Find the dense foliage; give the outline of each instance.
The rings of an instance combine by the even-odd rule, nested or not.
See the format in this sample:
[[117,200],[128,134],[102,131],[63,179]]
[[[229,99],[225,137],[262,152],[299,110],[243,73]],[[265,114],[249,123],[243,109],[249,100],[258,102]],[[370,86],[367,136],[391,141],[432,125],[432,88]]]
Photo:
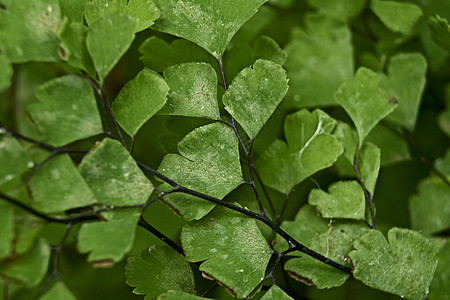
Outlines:
[[0,0],[0,294],[2,299],[136,299],[142,295],[147,299],[253,298],[262,299],[450,299],[450,87],[450,1],[311,0]]

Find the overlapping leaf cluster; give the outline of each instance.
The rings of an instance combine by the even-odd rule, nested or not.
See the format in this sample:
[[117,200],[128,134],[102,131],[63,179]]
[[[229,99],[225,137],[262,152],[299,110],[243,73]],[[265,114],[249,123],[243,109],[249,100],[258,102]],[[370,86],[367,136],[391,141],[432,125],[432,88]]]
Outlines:
[[[350,277],[370,288],[410,299],[445,299],[449,294],[450,162],[449,140],[450,82],[448,71],[450,56],[450,5],[445,2],[362,0],[354,1],[226,0],[54,0],[14,1],[0,0],[0,279],[2,294],[15,299],[87,299],[95,296],[88,287],[93,267],[121,268],[119,280],[147,299],[198,299],[200,294],[211,292],[206,279],[214,280],[220,287],[212,297],[223,297],[222,290],[239,299],[257,295],[263,299],[291,299],[299,296],[297,287],[274,271],[279,269],[294,279],[315,287],[306,291],[310,297],[319,290],[339,287],[333,300],[352,292],[356,283]],[[416,190],[406,194],[410,227],[383,219],[386,206],[378,204],[383,172],[415,160],[425,165]],[[434,152],[415,142],[424,113],[420,110],[432,101],[439,115],[433,130],[442,130],[442,147]],[[90,262],[77,271],[65,267],[73,257]],[[138,224],[167,244],[162,246],[143,237]],[[180,226],[171,225],[168,208],[184,220]],[[162,209],[162,219],[156,227],[158,209]],[[138,66],[126,73],[127,63]],[[388,209],[396,210],[399,206],[392,202]],[[164,231],[173,231],[174,242]],[[74,254],[73,248],[87,257]],[[404,178],[396,178],[398,186]]]

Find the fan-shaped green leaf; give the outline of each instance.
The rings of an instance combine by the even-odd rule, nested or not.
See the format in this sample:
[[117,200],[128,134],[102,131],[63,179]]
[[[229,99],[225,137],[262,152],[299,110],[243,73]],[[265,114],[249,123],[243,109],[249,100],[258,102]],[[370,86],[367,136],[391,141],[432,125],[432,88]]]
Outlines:
[[359,157],[358,168],[362,179],[368,191],[373,195],[380,167],[380,150],[375,144],[367,143],[361,148]]
[[450,294],[450,268],[448,267],[450,264],[450,243],[448,239],[447,239],[443,246],[441,246],[439,250],[438,261],[439,262],[430,288],[430,293],[428,299],[432,300],[436,300],[447,299]]
[[148,69],[143,69],[135,78],[127,83],[122,89],[113,104],[113,110],[118,122],[121,126],[130,136],[134,136],[143,124],[145,123],[163,107],[167,99],[167,95],[169,91],[169,87],[163,78],[157,73]]
[[307,0],[308,4],[313,7],[317,9],[321,13],[326,15],[341,20],[346,20],[353,17],[358,15],[363,9],[366,3],[366,0],[355,0],[351,1],[341,0],[336,0],[332,1],[326,0]]
[[272,251],[259,230],[254,219],[251,219],[236,212],[228,210],[223,207],[216,207],[207,217],[199,221],[194,221],[184,226],[182,230],[181,237],[182,245],[186,255],[187,260],[191,262],[203,262],[200,266],[200,270],[229,288],[238,297],[246,297],[260,281],[264,277],[266,268],[272,253]]
[[365,198],[361,187],[357,181],[342,181],[331,184],[329,188],[329,194],[319,189],[313,189],[309,195],[308,203],[317,207],[318,210],[324,218],[340,218],[364,220],[365,214]]
[[88,81],[80,77],[73,75],[66,75],[52,80],[40,86],[35,93],[40,102],[32,104],[28,108],[32,118],[46,138],[47,143],[57,146],[61,146],[77,140],[82,139],[98,134],[102,132],[102,125],[93,91]]
[[12,1],[2,2],[3,7],[0,11],[0,45],[2,45],[2,49],[11,62],[16,63],[21,63],[29,61],[59,61],[58,48],[58,39],[56,33],[60,23],[60,12],[58,0],[36,0],[34,1]]
[[21,145],[16,139],[8,137],[4,137],[0,136],[0,187],[11,181],[15,179],[32,166],[32,163],[29,159],[27,154]]
[[[284,221],[280,227],[302,244],[319,253],[344,265],[348,265],[348,253],[353,249],[352,244],[355,239],[363,235],[369,229],[364,223],[350,220],[340,220],[328,223],[326,220],[320,217],[312,206],[304,205],[297,214],[294,221]],[[300,252],[294,252],[294,255],[299,257],[291,259],[285,264],[284,268],[292,277],[309,285],[314,285],[320,289],[341,286],[347,279],[350,275],[329,266]],[[275,248],[278,251],[287,250],[287,244],[282,238],[277,237]]]
[[167,246],[152,246],[147,250],[142,252],[141,257],[128,257],[126,269],[127,284],[135,288],[132,292],[138,295],[146,295],[144,299],[154,299],[160,295],[171,290],[180,292],[184,292],[192,294],[195,290],[194,278],[193,273],[188,263],[185,258],[174,250]]
[[210,299],[212,298],[208,298],[196,296],[191,294],[187,294],[182,292],[170,290],[165,294],[160,295],[157,299],[158,300],[195,300]]
[[64,283],[60,281],[55,283],[52,288],[39,298],[39,300],[76,300],[76,298],[73,294],[67,287]]
[[[95,68],[101,81],[103,81],[129,47],[134,39],[134,34],[136,27],[136,22],[133,17],[126,13],[117,12],[105,15],[104,17],[91,24],[86,40],[87,48],[93,60]],[[105,38],[113,36],[115,38]]]
[[71,22],[83,23],[84,19],[84,12],[86,5],[90,0],[58,0],[58,4],[59,4],[61,10],[61,14],[63,17],[67,17],[70,21]]
[[13,246],[12,242],[14,237],[14,211],[11,205],[6,203],[0,202],[0,229],[1,227],[0,234],[0,260],[9,255],[11,252]]
[[354,265],[353,276],[368,286],[401,296],[410,299],[424,299],[428,295],[431,282],[438,263],[437,258],[437,248],[433,243],[414,231],[406,229],[392,228],[388,233],[388,241],[379,230],[371,230],[359,239],[354,242],[355,251],[348,253]]
[[9,60],[5,55],[0,53],[0,70],[2,70],[0,73],[0,92],[1,92],[9,87],[11,83],[11,79],[13,72],[12,66]]
[[419,6],[411,3],[404,3],[397,1],[391,1],[371,0],[371,9],[378,17],[390,30],[404,34],[409,34],[423,13]]
[[285,95],[288,88],[286,74],[284,70],[279,65],[267,60],[260,59],[255,62],[252,68],[247,68],[240,72],[234,79],[228,90],[225,93],[222,100],[226,110],[236,119],[250,137],[254,138],[272,114]]
[[235,0],[232,3],[226,0],[220,0],[212,2],[207,2],[200,0],[154,0],[161,13],[161,18],[156,21],[153,29],[175,35],[191,41],[197,44],[206,50],[219,60],[221,58],[229,42],[242,25],[256,13],[259,6],[260,6],[268,0]]
[[85,206],[95,203],[96,201],[95,197],[67,154],[63,154],[53,158],[42,167],[31,180],[30,184],[30,188],[33,196],[32,205],[40,211],[47,213],[51,213],[64,211],[73,208]]
[[276,285],[273,285],[264,295],[261,299],[262,300],[291,300],[292,298],[286,294],[283,290]]
[[449,52],[450,52],[450,26],[446,18],[443,18],[438,15],[434,16],[436,17],[431,18],[430,23],[430,27],[433,40]]
[[[221,199],[243,182],[242,173],[239,159],[238,142],[237,138],[233,130],[229,127],[220,123],[215,123],[197,128],[187,135],[178,145],[178,150],[180,154],[169,154],[165,156],[158,169],[158,171],[181,185],[205,194]],[[164,201],[170,205],[184,217],[188,220],[199,219],[208,213],[216,204],[200,199],[193,196],[181,194],[171,194],[164,197]]]
[[446,133],[450,138],[450,109],[446,109],[446,110],[442,112],[439,116],[439,123],[440,127],[444,133]]
[[211,65],[204,63],[183,63],[185,64],[175,65],[165,69],[163,73],[170,90],[167,103],[160,112],[160,114],[177,115],[196,117],[220,118],[220,114],[217,99],[217,74]]
[[316,110],[311,113],[304,109],[288,116],[285,121],[284,128],[287,143],[277,140],[272,143],[263,155],[257,162],[257,167],[263,181],[266,185],[286,194],[296,185],[311,175],[320,170],[332,165],[343,152],[343,148],[341,144],[335,136],[331,134],[337,122],[321,110]]
[[344,24],[322,16],[310,16],[305,19],[306,24],[306,28],[302,29],[294,29],[291,40],[286,47],[288,57],[285,65],[290,82],[290,88],[288,94],[289,103],[296,107],[303,107],[337,105],[332,95],[344,80],[350,80],[354,71],[353,54],[350,31]]
[[369,69],[362,67],[356,72],[353,82],[344,82],[335,93],[335,99],[346,111],[356,126],[359,137],[359,144],[361,145],[364,139],[377,123],[393,111],[397,106],[397,100],[380,87],[379,82],[378,75]]

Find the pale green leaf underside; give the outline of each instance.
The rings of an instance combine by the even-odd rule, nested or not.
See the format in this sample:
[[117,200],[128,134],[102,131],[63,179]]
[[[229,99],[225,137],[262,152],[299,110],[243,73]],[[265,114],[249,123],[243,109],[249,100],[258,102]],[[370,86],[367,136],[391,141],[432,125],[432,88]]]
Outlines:
[[133,293],[139,295],[146,295],[144,299],[154,299],[160,295],[171,290],[193,294],[195,290],[194,278],[193,273],[188,263],[185,258],[174,250],[166,246],[153,246],[142,253],[141,257],[132,257],[128,258],[126,268],[126,282],[129,286],[134,287]]
[[100,221],[89,223],[83,223],[79,231],[78,238],[78,248],[81,253],[89,253],[88,257],[88,261],[93,262],[100,262],[104,261],[113,263],[121,260],[131,249],[134,243],[135,231],[140,214],[139,210],[121,210],[108,212],[101,214],[107,221]]
[[9,87],[11,83],[11,79],[13,72],[12,66],[9,60],[5,55],[0,53],[0,71],[1,69],[0,76],[0,92],[1,92]]
[[118,141],[106,138],[100,144],[96,145],[80,164],[80,172],[91,189],[98,201],[107,205],[133,205],[145,203],[153,190],[152,184],[137,166],[134,160],[125,148]]
[[[97,70],[100,79],[102,82],[129,47],[134,39],[134,34],[136,26],[136,21],[129,14],[120,12],[108,14],[90,25],[86,40],[87,48],[93,60],[96,71]],[[113,38],[104,38],[106,37],[115,37]]]
[[6,276],[27,287],[30,288],[37,286],[42,280],[47,272],[50,256],[50,248],[43,239],[39,239],[29,251],[13,260],[4,262],[0,268],[0,274]]
[[264,295],[261,299],[262,300],[291,300],[294,298],[292,298],[285,293],[281,288],[276,285],[273,285]]
[[29,61],[59,61],[58,48],[58,39],[55,33],[60,23],[60,12],[58,0],[36,0],[34,1],[11,1],[3,2],[6,8],[0,10],[0,43],[4,52],[11,62],[16,63],[21,63]]
[[63,282],[59,281],[54,284],[46,293],[39,298],[39,300],[76,300],[76,298]]
[[36,90],[35,95],[40,101],[29,106],[28,109],[34,122],[40,130],[45,136],[47,142],[55,146],[61,146],[77,140],[83,139],[103,132],[102,125],[93,91],[88,81],[76,75],[66,75],[52,80],[42,85]]
[[[197,128],[189,133],[178,145],[178,150],[180,154],[169,154],[165,156],[158,169],[158,171],[179,184],[186,187],[211,196],[221,199],[243,182],[242,173],[239,158],[238,141],[234,132],[230,127],[220,123],[214,123]],[[198,199],[191,198],[193,206],[192,211],[184,202],[186,197],[190,198],[191,196],[180,196],[176,194],[164,196],[164,200],[188,220],[201,218],[213,208],[214,204]],[[203,207],[199,209],[197,205]]]
[[0,205],[0,229],[1,227],[0,234],[0,260],[4,258],[9,255],[12,249],[13,244],[13,240],[15,232],[14,223],[14,212],[13,207],[9,204],[1,202]]
[[236,120],[243,128],[250,138],[254,138],[272,114],[285,95],[288,88],[286,74],[280,65],[267,60],[259,59],[254,63],[253,68],[249,67],[243,70],[233,79],[232,83],[224,95],[222,101],[226,109]]
[[315,110],[312,113],[304,109],[288,116],[285,121],[284,128],[287,143],[277,140],[272,143],[257,163],[257,167],[264,183],[269,186],[283,193],[287,194],[296,185],[311,175],[320,170],[332,165],[343,152],[343,148],[341,144],[335,136],[331,134],[335,126],[336,121],[320,110]]
[[308,203],[317,207],[318,210],[324,218],[344,218],[349,219],[364,220],[365,214],[365,201],[364,194],[361,187],[357,181],[341,181],[332,184],[329,188],[329,193],[317,189],[313,189],[310,194],[308,199]]
[[5,137],[0,137],[0,187],[11,181],[15,179],[30,167],[30,161],[27,154],[19,142],[15,138]]
[[332,95],[344,80],[351,80],[354,71],[353,54],[353,50],[350,31],[344,24],[338,23],[329,18],[321,16],[311,16],[306,18],[306,29],[293,29],[292,39],[286,47],[288,57],[285,65],[289,80],[290,87],[287,98],[294,107],[311,107],[337,105]]
[[269,246],[259,230],[254,220],[235,212],[233,212],[223,207],[216,207],[207,217],[199,221],[194,221],[184,226],[181,235],[181,242],[186,255],[187,260],[191,262],[197,262],[204,261],[200,266],[200,271],[204,272],[219,281],[230,289],[239,297],[243,297],[247,296],[263,277],[272,252]]
[[416,122],[418,111],[425,85],[425,80],[427,68],[427,63],[423,55],[416,53],[401,53],[392,57],[389,64],[387,77],[381,76],[380,85],[399,101],[397,109],[387,117],[387,119],[413,130]]
[[50,213],[61,212],[73,208],[85,206],[95,203],[96,199],[70,158],[68,154],[62,154],[53,158],[40,168],[40,169],[32,179],[30,183],[31,192],[33,196],[32,205],[40,211],[46,213]]
[[[350,220],[338,220],[331,223],[320,217],[312,206],[304,205],[299,211],[294,221],[284,221],[280,227],[304,245],[317,252],[344,265],[348,265],[347,261],[348,253],[353,249],[352,244],[353,240],[363,235],[368,229],[364,223]],[[297,257],[288,261],[285,265],[285,270],[289,272],[292,277],[309,285],[314,285],[319,289],[341,286],[350,275],[326,265],[319,261],[299,252],[294,252]],[[287,250],[287,244],[282,238],[278,237],[275,248],[278,251]]]
[[364,139],[377,123],[393,111],[397,106],[397,101],[386,91],[380,87],[378,75],[368,68],[361,67],[356,72],[353,83],[349,81],[343,83],[335,93],[335,99],[346,111],[356,126],[359,137],[359,143],[361,146]]
[[349,255],[354,265],[353,276],[368,286],[401,296],[410,299],[425,299],[428,294],[430,285],[437,266],[437,248],[434,243],[412,230],[397,228],[392,228],[388,233],[388,241],[379,230],[371,230],[354,243],[355,250],[349,253]]
[[257,11],[259,7],[268,0],[236,0],[232,2],[225,0],[208,1],[198,0],[156,0],[154,1],[161,12],[161,16],[152,28],[156,30],[164,32],[184,38],[197,44],[206,50],[219,60],[221,58],[228,44],[234,35],[246,21],[250,19]]
[[134,136],[143,125],[165,105],[169,89],[169,87],[163,78],[157,73],[151,70],[145,68],[132,80],[125,85],[119,93],[112,106],[113,110],[118,122],[121,126],[130,136]]
[[116,12],[122,12],[127,13],[133,17],[137,24],[136,27],[135,32],[141,31],[153,25],[155,20],[159,17],[159,11],[152,0],[130,0],[127,4],[127,0],[95,0],[88,3],[85,10],[85,17],[88,24],[90,25],[108,14]]
[[381,153],[379,148],[375,144],[367,143],[363,145],[360,151],[358,166],[359,171],[363,182],[368,191],[373,195],[380,167],[380,159]]
[[220,114],[217,99],[217,74],[211,65],[206,63],[199,63],[191,62],[172,66],[164,70],[163,74],[170,89],[166,105],[161,109],[160,114],[188,116],[193,117],[200,117],[219,118]]
[[411,3],[404,3],[397,1],[389,1],[371,0],[371,9],[386,26],[386,27],[395,32],[398,32],[404,34],[409,34],[413,28],[416,23],[422,15],[422,11],[419,6]]

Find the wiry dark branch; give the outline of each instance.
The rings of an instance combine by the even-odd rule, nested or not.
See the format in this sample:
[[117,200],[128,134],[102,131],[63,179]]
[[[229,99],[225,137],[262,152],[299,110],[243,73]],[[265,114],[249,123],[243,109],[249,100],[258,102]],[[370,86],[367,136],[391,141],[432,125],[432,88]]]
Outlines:
[[272,212],[274,216],[278,219],[276,210],[272,201],[264,184],[256,169],[253,164],[252,170],[253,168],[253,172],[258,182],[261,187],[263,193],[267,201]]
[[145,221],[145,220],[141,215],[138,225],[142,227],[154,235],[162,241],[182,255],[184,255],[184,252],[182,248],[169,238]]
[[353,168],[355,172],[356,178],[362,189],[368,206],[371,218],[371,228],[374,229],[376,228],[375,218],[373,208],[373,197],[369,192],[366,187],[360,174],[358,167],[360,151],[360,147],[358,147],[355,159],[353,166]]
[[285,195],[285,200],[284,198],[283,206],[280,213],[276,215],[277,224],[280,224],[287,207],[288,201],[290,197],[291,192],[292,194],[293,188],[290,192]]

